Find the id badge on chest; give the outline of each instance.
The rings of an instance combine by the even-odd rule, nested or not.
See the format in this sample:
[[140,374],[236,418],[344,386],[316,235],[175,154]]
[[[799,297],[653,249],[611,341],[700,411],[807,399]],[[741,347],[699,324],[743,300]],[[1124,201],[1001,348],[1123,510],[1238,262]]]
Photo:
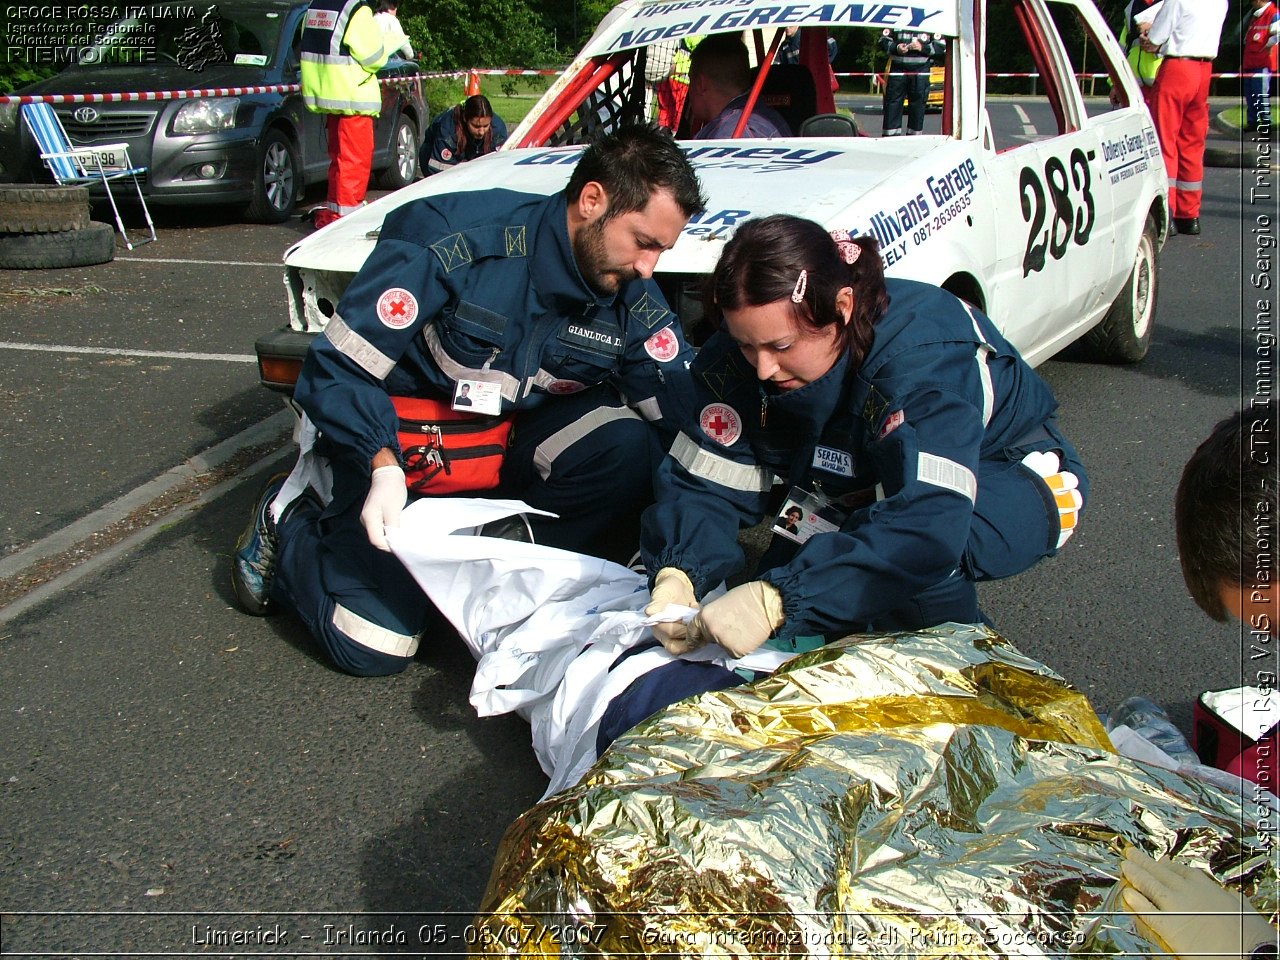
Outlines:
[[451,408],[458,411],[489,415],[501,415],[502,396],[500,384],[476,380],[458,380],[451,403]]
[[790,490],[772,527],[773,532],[798,543],[803,543],[816,534],[838,531],[849,514],[826,497],[821,491],[809,490],[794,486]]

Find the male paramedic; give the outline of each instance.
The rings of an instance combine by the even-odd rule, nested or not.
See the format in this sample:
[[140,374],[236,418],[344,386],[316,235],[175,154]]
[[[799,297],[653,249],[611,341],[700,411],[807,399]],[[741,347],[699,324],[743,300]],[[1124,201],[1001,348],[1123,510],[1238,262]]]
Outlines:
[[429,397],[449,404],[463,381],[484,384],[497,409],[482,410],[473,390],[469,412],[518,415],[499,488],[483,495],[517,498],[562,518],[531,518],[537,542],[626,561],[638,542],[638,515],[651,500],[651,475],[663,454],[692,356],[677,320],[651,277],[659,254],[675,245],[688,219],[706,206],[695,172],[668,132],[640,125],[603,137],[584,150],[564,190],[548,197],[496,189],[423,198],[396,208],[383,223],[378,243],[307,356],[294,396],[320,433],[315,449],[332,464],[332,499],[324,509],[307,493],[270,511],[284,478],[269,482],[237,547],[232,577],[237,597],[246,611],[259,616],[279,607],[296,611],[337,667],[355,675],[385,675],[403,670],[413,656],[432,607],[398,559],[388,552],[386,529],[396,527],[408,496],[392,396]]

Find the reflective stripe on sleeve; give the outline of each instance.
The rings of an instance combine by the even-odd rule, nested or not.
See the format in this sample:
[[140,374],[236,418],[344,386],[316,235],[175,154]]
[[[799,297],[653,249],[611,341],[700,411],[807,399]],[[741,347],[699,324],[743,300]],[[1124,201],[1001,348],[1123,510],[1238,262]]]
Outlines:
[[335,313],[326,326],[324,334],[338,351],[356,363],[369,374],[379,380],[384,380],[394,368],[395,362],[354,331]]
[[656,397],[650,397],[646,399],[630,405],[639,412],[644,419],[651,422],[656,422],[663,419],[663,413],[661,405],[659,401]]
[[470,368],[455,361],[446,351],[440,340],[439,334],[434,324],[430,323],[423,329],[422,335],[428,350],[440,371],[455,381],[468,380],[498,384],[503,398],[513,403],[519,398],[521,381],[509,374],[499,371]]
[[975,358],[977,363],[983,396],[983,421],[984,427],[989,426],[994,410],[994,386],[989,365],[989,356],[994,350],[985,338],[972,306],[965,302],[961,301],[969,315],[976,334],[982,342],[977,349]]
[[339,604],[335,604],[332,620],[332,625],[351,640],[374,651],[392,656],[409,657],[414,655],[419,645],[418,637],[400,634],[372,622]]
[[959,493],[971,501],[975,501],[977,490],[977,482],[974,473],[965,466],[949,459],[926,453],[920,453],[918,457],[917,479],[923,482]]
[[533,456],[534,464],[543,480],[548,480],[557,457],[575,443],[583,439],[596,430],[610,423],[628,419],[640,420],[639,415],[628,407],[599,407],[553,434],[537,446]]
[[754,493],[767,492],[772,487],[773,476],[770,470],[738,463],[703,448],[682,432],[673,443],[670,454],[682,467],[692,475],[731,489]]

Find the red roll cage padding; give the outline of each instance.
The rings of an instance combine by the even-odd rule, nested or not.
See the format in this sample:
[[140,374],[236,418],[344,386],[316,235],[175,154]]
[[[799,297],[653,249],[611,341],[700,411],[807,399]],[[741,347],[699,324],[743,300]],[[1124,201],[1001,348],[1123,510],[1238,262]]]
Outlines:
[[[828,58],[827,45],[827,31],[825,27],[801,28],[801,43],[800,62],[807,67],[814,81],[816,98],[815,107],[817,113],[830,113],[835,112],[834,92],[831,88],[832,67]],[[800,131],[792,131],[798,135]]]
[[772,65],[778,50],[785,35],[785,31],[779,30],[775,36],[774,40],[758,69],[756,77],[741,115],[736,125],[732,137],[736,139],[741,138],[757,102],[768,73]]
[[587,94],[615,73],[634,51],[622,51],[605,60],[594,60],[584,66],[578,75],[566,87],[559,98],[559,105],[544,115],[518,145],[522,147],[541,146],[579,107]]
[[1060,134],[1068,132],[1068,126],[1063,107],[1063,97],[1055,75],[1050,66],[1050,59],[1046,45],[1046,41],[1040,24],[1024,2],[1015,2],[1014,9],[1016,18],[1023,33],[1041,78],[1045,85],[1047,96],[1056,118]]

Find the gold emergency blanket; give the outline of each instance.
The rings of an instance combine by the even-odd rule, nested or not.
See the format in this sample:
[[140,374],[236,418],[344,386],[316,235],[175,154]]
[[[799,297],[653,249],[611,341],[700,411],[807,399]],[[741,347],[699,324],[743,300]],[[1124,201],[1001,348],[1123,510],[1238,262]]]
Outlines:
[[519,818],[504,838],[475,930],[479,953],[516,956],[819,957],[1030,957],[1153,953],[1117,900],[1120,857],[1127,843],[1203,867],[1245,892],[1270,917],[1277,907],[1277,876],[1270,850],[1275,826],[1248,798],[1117,756],[1087,698],[986,628],[951,624],[914,634],[856,636],[806,654],[756,684],[686,700],[652,717],[615,743],[578,786],[552,797]]

